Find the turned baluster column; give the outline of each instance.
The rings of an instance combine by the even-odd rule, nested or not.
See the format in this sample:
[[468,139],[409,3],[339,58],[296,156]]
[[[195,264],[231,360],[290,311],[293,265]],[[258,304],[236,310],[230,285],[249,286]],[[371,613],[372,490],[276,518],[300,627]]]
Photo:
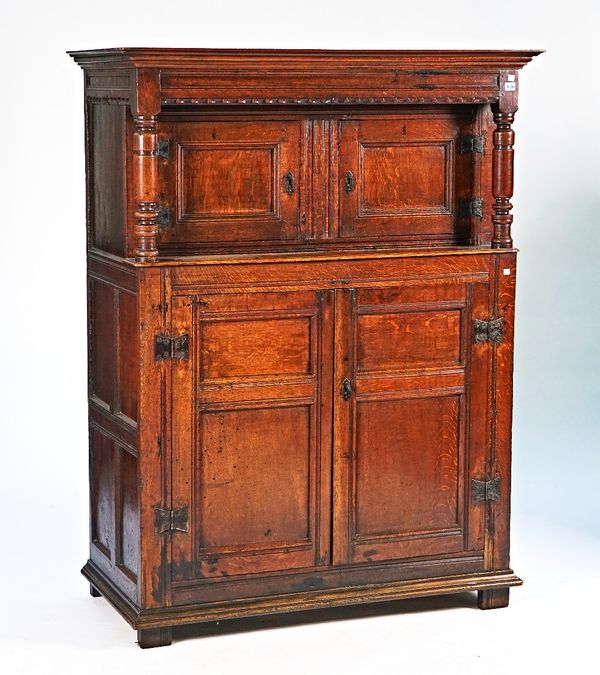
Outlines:
[[157,122],[155,116],[137,116],[134,120],[134,168],[136,195],[136,205],[134,231],[135,246],[134,253],[137,260],[144,261],[156,259],[158,255],[157,244],[158,227],[157,220],[159,204],[156,200],[157,192]]
[[492,181],[492,191],[494,199],[492,216],[493,228],[492,248],[513,248],[513,241],[511,235],[511,227],[513,219],[511,212],[513,206],[510,200],[513,196],[514,144],[514,133],[512,125],[517,107],[518,85],[517,78],[515,73],[502,72],[499,79],[500,93],[498,104],[493,108],[493,115],[496,126],[493,136]]
[[158,197],[157,115],[160,111],[160,87],[158,71],[151,69],[137,69],[132,80],[133,152],[133,175],[135,207],[134,221],[132,230],[133,238],[133,254],[138,261],[152,261],[158,257],[157,241],[158,233],[157,217],[159,208]]
[[158,235],[158,202],[156,202],[157,188],[157,152],[156,117],[139,115],[133,119],[134,129],[134,148],[133,152],[136,204],[134,232],[135,244],[134,255],[139,261],[153,260],[158,257],[158,250],[156,246],[156,239]]
[[494,145],[493,150],[493,163],[492,174],[494,203],[492,220],[494,226],[492,244],[493,248],[512,248],[511,228],[513,217],[510,212],[513,206],[510,200],[513,195],[514,137],[514,132],[511,127],[514,120],[514,113],[495,111],[494,116],[496,127],[493,136]]

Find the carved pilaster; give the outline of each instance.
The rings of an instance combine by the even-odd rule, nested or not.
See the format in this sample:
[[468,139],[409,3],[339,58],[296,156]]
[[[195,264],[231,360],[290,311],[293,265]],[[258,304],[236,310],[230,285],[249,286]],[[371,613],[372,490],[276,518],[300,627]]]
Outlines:
[[157,242],[158,230],[157,217],[158,213],[157,192],[157,173],[158,169],[157,150],[157,116],[135,116],[134,121],[134,169],[136,196],[136,206],[134,231],[135,245],[134,254],[137,260],[142,261],[155,260],[158,256]]

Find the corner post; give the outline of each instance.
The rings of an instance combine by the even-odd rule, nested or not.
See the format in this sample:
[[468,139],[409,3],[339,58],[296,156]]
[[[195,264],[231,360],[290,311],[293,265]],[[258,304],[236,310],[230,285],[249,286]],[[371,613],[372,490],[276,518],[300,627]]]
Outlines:
[[157,218],[159,206],[158,197],[157,116],[160,111],[160,92],[159,71],[151,69],[136,69],[133,79],[132,111],[134,130],[133,155],[133,171],[135,200],[134,255],[137,260],[142,262],[155,260],[158,256],[157,242],[158,230]]
[[494,198],[492,219],[493,225],[492,248],[513,248],[513,241],[511,235],[511,228],[513,217],[510,212],[513,206],[510,200],[513,195],[514,149],[514,132],[511,127],[517,110],[518,90],[518,83],[517,74],[513,72],[501,71],[499,80],[500,90],[499,101],[493,108],[493,115],[496,126],[493,136],[492,181],[492,191]]
[[138,644],[143,649],[152,648],[171,645],[172,641],[172,631],[171,627],[161,627],[159,628],[154,628],[138,629],[137,632]]
[[477,604],[480,609],[495,609],[507,607],[509,603],[509,588],[499,588],[495,589],[479,590]]

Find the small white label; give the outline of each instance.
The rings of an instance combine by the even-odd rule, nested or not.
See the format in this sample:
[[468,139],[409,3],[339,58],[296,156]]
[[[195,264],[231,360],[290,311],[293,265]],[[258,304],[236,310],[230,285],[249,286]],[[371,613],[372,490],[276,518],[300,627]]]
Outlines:
[[514,74],[507,74],[507,81],[510,82],[514,82],[516,78],[516,77]]
[[511,272],[511,269],[509,268],[504,268],[503,270],[503,274],[506,276],[510,276]]
[[516,91],[516,83],[514,82],[505,82],[504,89],[505,87],[505,91]]

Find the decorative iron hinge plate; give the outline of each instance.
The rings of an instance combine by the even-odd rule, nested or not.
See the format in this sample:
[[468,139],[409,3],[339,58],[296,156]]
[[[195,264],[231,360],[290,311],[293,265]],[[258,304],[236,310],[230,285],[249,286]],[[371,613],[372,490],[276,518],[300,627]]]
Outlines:
[[472,479],[471,484],[471,488],[472,498],[474,502],[489,501],[499,501],[500,497],[500,477],[495,477],[487,481],[483,480]]
[[188,532],[189,526],[188,507],[184,507],[173,510],[158,508],[155,509],[155,530],[157,534],[163,534],[175,531],[184,532]]
[[161,334],[155,335],[155,360],[159,361],[161,360],[174,359],[187,360],[189,357],[189,336],[188,333],[172,337],[168,335]]
[[474,320],[474,339],[475,343],[491,342],[498,344],[502,342],[504,337],[504,320],[501,318],[495,318],[487,321],[481,320]]
[[167,207],[160,207],[157,212],[156,221],[157,225],[161,227],[167,227],[171,225],[171,209]]
[[167,161],[170,157],[170,143],[169,139],[159,139],[157,146],[156,156]]
[[460,143],[460,153],[465,154],[475,152],[483,155],[485,147],[485,137],[481,135],[479,136],[471,135],[461,136]]
[[483,218],[483,199],[474,199],[469,201],[465,200],[461,200],[460,205],[460,217],[462,218],[475,216],[481,219]]

